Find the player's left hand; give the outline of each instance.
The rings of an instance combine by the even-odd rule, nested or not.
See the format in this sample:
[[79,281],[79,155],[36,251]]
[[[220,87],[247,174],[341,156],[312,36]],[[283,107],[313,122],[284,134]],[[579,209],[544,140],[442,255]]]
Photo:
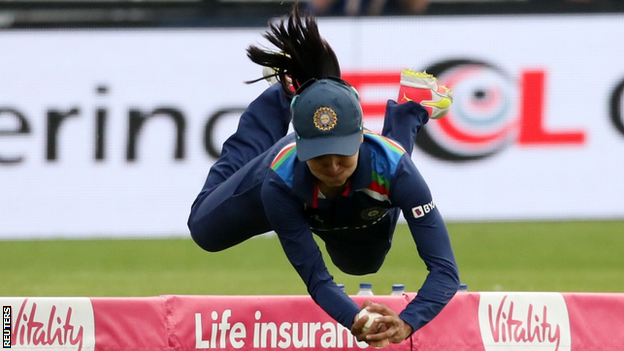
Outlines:
[[370,329],[362,333],[362,328],[366,322],[363,318],[359,320],[355,320],[352,326],[351,331],[358,341],[365,341],[372,346],[383,345],[383,341],[387,340],[391,343],[400,343],[412,334],[412,330],[411,326],[403,321],[396,312],[385,305],[373,303],[369,301],[365,301],[362,307],[368,309],[368,311],[380,313],[383,317],[378,317],[378,322],[373,323]]

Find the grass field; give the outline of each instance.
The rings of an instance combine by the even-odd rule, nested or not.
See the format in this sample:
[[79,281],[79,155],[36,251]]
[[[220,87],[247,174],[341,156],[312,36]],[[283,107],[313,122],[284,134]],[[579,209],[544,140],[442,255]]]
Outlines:
[[[189,239],[4,241],[0,243],[0,296],[148,296],[168,294],[191,295],[224,295],[307,294],[304,285],[286,259],[276,237],[253,238],[238,246],[219,253],[205,253]],[[549,291],[572,292],[624,292],[624,221],[582,222],[466,223],[448,223],[462,279],[470,291]],[[344,275],[330,264],[330,270],[338,282],[346,284],[346,293],[355,294],[359,282],[372,282],[375,294],[389,294],[392,283],[404,283],[408,291],[417,291],[427,272],[418,256],[406,226],[401,224],[396,234],[393,247],[381,271],[373,275],[357,277]]]

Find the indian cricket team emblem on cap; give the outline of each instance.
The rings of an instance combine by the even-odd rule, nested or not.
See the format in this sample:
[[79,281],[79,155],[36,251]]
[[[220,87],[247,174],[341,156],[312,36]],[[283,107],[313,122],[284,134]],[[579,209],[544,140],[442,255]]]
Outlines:
[[336,126],[337,120],[337,116],[333,109],[326,107],[321,107],[316,110],[313,117],[314,123],[316,128],[322,131],[327,131],[332,129]]

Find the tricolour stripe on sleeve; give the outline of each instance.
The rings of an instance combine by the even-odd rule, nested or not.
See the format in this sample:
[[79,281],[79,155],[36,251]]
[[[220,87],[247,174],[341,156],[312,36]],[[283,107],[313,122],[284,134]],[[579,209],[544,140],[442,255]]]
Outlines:
[[281,150],[280,151],[272,162],[270,167],[275,171],[295,152],[296,148],[296,143],[294,142],[289,144],[288,144]]

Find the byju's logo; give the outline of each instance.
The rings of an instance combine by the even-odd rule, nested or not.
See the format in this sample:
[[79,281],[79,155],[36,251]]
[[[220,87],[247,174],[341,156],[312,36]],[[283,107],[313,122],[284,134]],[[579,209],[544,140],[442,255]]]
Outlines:
[[434,209],[435,208],[435,204],[432,200],[430,203],[423,205],[417,206],[411,209],[414,218],[420,218],[424,216]]
[[520,351],[538,349],[544,351],[571,351],[571,335],[569,317],[566,304],[562,295],[558,293],[480,293],[478,315],[480,330],[485,351],[504,351],[509,350]]

